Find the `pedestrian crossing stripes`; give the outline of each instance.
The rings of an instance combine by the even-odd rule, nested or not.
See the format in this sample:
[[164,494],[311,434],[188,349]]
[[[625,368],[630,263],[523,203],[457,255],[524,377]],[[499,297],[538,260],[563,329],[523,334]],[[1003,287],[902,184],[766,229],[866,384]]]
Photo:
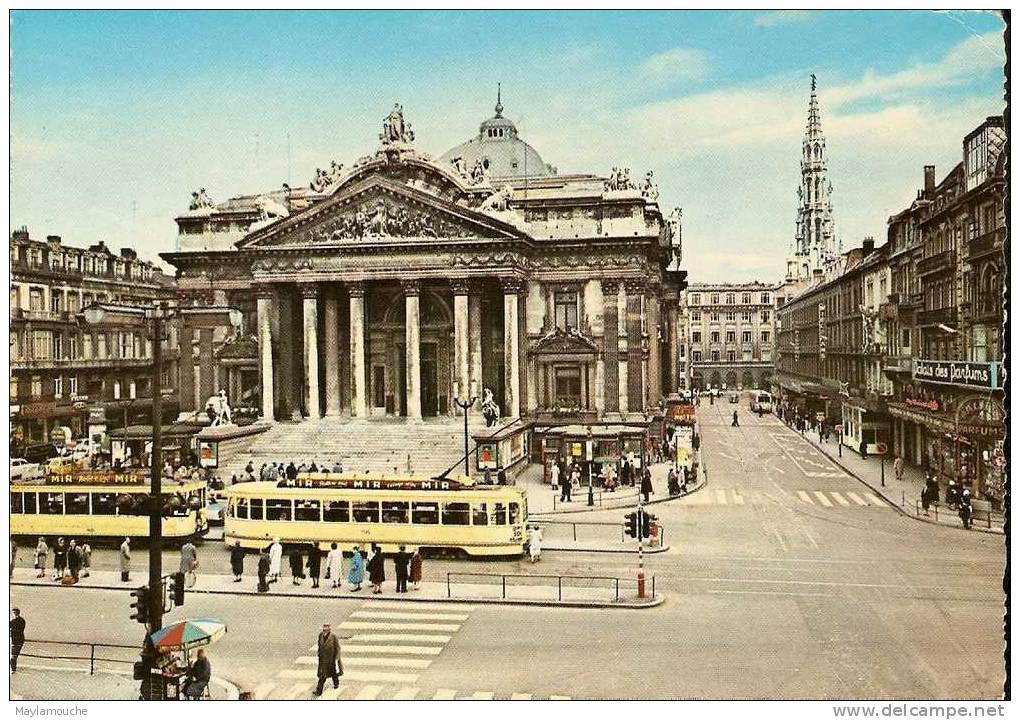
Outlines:
[[[789,496],[780,492],[774,493],[740,490],[733,488],[708,488],[677,499],[677,506],[741,506],[748,505],[787,504]],[[813,490],[796,490],[793,494],[801,503],[821,508],[832,509],[862,507],[883,507],[886,503],[874,493],[857,491]]]
[[886,503],[881,498],[870,492],[834,491],[812,491],[798,490],[795,495],[802,503],[818,507],[833,508],[837,505],[841,507],[884,507]]

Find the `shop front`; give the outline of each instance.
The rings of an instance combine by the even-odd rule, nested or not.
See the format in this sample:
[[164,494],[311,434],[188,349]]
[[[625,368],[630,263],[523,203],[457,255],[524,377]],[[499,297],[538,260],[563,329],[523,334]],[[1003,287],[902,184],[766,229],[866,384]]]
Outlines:
[[645,464],[648,432],[644,427],[614,424],[594,424],[592,425],[572,425],[556,427],[536,427],[534,433],[536,443],[540,450],[544,472],[543,479],[545,483],[551,483],[551,467],[562,458],[572,463],[594,463],[596,474],[601,476],[609,466],[613,466],[618,474],[622,460],[627,459],[638,469]]
[[886,454],[890,444],[890,425],[888,419],[887,409],[883,401],[852,397],[844,399],[842,406],[842,441],[844,445],[859,452],[863,444],[866,454]]

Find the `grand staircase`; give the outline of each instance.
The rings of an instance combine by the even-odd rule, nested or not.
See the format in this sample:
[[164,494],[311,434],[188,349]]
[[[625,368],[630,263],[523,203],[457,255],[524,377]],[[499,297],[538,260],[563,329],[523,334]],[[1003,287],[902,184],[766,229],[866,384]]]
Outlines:
[[[341,419],[325,418],[316,421],[277,424],[255,438],[250,447],[237,453],[220,467],[217,473],[227,483],[233,474],[242,477],[246,465],[251,462],[257,475],[262,463],[315,463],[321,467],[332,468],[337,459],[341,461],[346,472],[408,472],[441,473],[463,457],[463,420],[454,418],[431,419],[417,422],[396,419],[353,421]],[[469,424],[469,433],[484,427],[484,421]]]

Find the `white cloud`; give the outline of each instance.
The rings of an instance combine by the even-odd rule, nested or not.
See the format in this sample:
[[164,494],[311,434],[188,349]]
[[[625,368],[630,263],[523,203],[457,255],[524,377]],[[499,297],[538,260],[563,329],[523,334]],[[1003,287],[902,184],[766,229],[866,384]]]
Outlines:
[[672,82],[698,80],[703,78],[707,74],[708,66],[707,58],[701,50],[686,48],[673,48],[648,57],[641,65],[640,70],[643,77],[650,82],[659,85],[665,85]]
[[805,22],[813,18],[814,11],[804,10],[782,10],[756,16],[754,22],[756,26],[765,28],[798,23]]

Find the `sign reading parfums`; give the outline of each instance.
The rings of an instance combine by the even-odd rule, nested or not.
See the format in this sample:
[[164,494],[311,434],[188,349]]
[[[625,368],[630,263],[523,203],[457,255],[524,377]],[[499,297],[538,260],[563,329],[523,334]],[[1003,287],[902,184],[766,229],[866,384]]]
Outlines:
[[913,377],[915,381],[939,384],[944,384],[987,389],[995,389],[999,387],[998,374],[999,362],[987,363],[923,360],[915,360],[913,364]]

